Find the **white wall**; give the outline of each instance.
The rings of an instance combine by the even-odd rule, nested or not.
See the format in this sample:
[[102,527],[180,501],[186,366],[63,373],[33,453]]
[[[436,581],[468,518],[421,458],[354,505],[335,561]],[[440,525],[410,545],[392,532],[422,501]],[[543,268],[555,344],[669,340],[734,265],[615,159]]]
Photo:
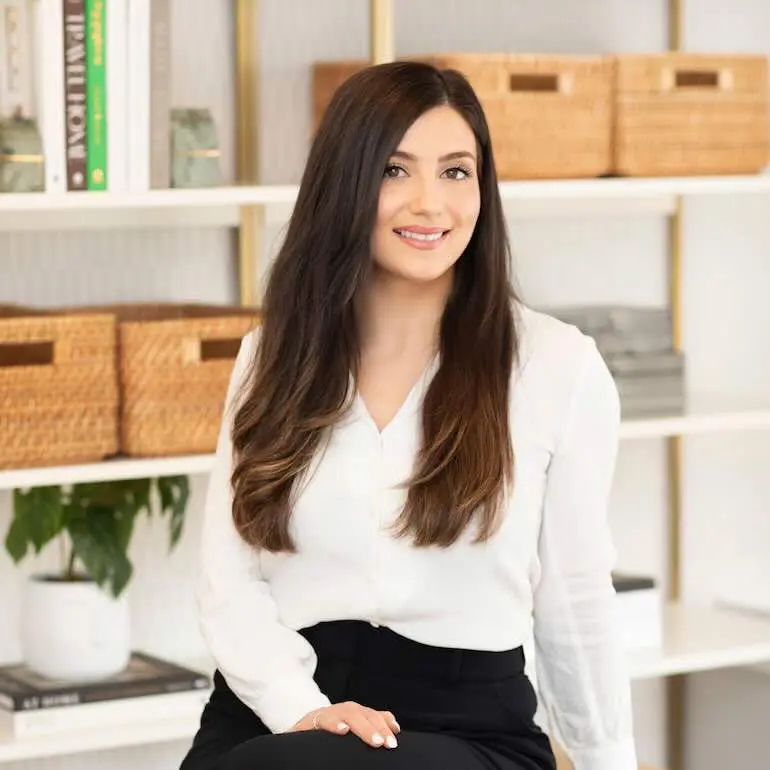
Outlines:
[[[764,198],[694,200],[687,203],[685,227],[685,328],[689,391],[764,395],[770,381],[770,226]],[[232,233],[200,230],[76,234],[0,234],[0,300],[50,304],[149,299],[235,301],[237,297]],[[396,38],[399,52],[529,50],[583,52],[660,50],[667,40],[665,0],[474,0],[398,0]],[[684,587],[688,598],[705,602],[720,596],[748,596],[770,608],[770,569],[767,565],[770,435],[759,433],[686,440]],[[529,301],[539,305],[607,301],[660,305],[665,302],[665,222],[645,216],[513,221],[511,231],[520,282]],[[355,0],[262,0],[261,163],[265,182],[297,181],[304,161],[309,125],[308,66],[313,59],[366,56],[368,41],[367,3]],[[134,546],[137,574],[131,590],[136,645],[164,655],[195,658],[204,652],[195,621],[191,591],[199,533],[201,493],[206,479],[198,478],[182,547],[168,560],[165,531],[142,526]],[[755,766],[754,756],[767,756],[770,740],[763,728],[770,699],[770,681],[733,671],[691,677],[689,730],[690,770],[721,770],[726,766]],[[174,39],[174,103],[213,106],[231,172],[233,83],[228,50],[232,36],[231,3],[226,0],[176,0],[177,22]],[[665,561],[665,458],[663,441],[624,443],[610,511],[623,568],[664,574]],[[770,6],[762,0],[689,0],[685,40],[690,50],[770,51]],[[134,770],[167,770],[176,766],[186,746],[180,743],[10,765],[9,770]],[[636,719],[641,757],[661,767],[664,732],[660,682],[635,684]],[[0,662],[18,658],[17,620],[19,589],[24,574],[41,563],[16,571],[0,551]],[[0,493],[0,533],[9,521],[9,495]]]

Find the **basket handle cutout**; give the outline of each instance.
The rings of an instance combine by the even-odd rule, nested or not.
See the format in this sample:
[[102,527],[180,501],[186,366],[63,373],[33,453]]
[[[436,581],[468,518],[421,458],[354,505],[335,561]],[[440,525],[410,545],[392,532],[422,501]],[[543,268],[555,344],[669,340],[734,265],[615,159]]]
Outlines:
[[54,361],[54,342],[33,342],[31,343],[0,343],[0,368],[31,366],[51,366]]
[[233,360],[237,357],[241,344],[241,339],[236,338],[234,339],[220,339],[202,340],[200,344],[200,361],[221,360]]
[[693,71],[683,70],[675,72],[675,86],[678,88],[717,88],[721,86],[719,71]]
[[662,90],[668,92],[678,89],[698,89],[716,91],[732,91],[735,85],[733,69],[728,67],[709,70],[680,70],[664,69],[661,74],[662,79],[661,84]]
[[558,75],[544,74],[518,74],[514,73],[509,76],[509,88],[511,92],[538,92],[555,93],[560,91],[560,79]]

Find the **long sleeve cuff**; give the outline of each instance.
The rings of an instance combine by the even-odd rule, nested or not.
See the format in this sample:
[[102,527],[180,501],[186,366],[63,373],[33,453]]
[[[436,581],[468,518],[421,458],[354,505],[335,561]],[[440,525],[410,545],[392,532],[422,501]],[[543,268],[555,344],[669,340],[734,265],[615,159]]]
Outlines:
[[299,678],[291,681],[283,680],[261,691],[257,699],[258,712],[263,722],[272,733],[285,732],[311,711],[331,705],[329,699],[320,691],[312,678]]
[[638,763],[634,740],[624,742],[589,750],[568,751],[574,770],[638,770]]

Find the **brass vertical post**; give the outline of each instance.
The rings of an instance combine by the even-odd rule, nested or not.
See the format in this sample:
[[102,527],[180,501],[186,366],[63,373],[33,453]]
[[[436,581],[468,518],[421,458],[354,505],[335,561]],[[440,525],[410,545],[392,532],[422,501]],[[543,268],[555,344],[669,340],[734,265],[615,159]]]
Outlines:
[[[236,86],[236,116],[237,184],[258,184],[259,179],[258,156],[258,25],[258,0],[235,0]],[[245,206],[240,209],[240,225],[238,231],[238,279],[240,304],[253,307],[260,299],[257,285],[259,260],[262,243],[263,208],[258,206]]]
[[372,65],[392,61],[395,57],[394,16],[393,0],[370,0],[370,56]]
[[[667,441],[668,496],[668,597],[671,602],[679,602],[682,597],[682,483],[683,449],[681,436],[672,436]],[[669,302],[673,331],[673,342],[676,350],[681,351],[683,346],[682,250],[683,245],[682,200],[678,196],[675,210],[668,221],[668,280]],[[684,675],[669,677],[666,683],[667,717],[666,743],[667,763],[668,770],[684,770],[686,755],[685,737],[686,679]],[[669,0],[669,48],[671,52],[682,50],[684,29],[684,0]]]

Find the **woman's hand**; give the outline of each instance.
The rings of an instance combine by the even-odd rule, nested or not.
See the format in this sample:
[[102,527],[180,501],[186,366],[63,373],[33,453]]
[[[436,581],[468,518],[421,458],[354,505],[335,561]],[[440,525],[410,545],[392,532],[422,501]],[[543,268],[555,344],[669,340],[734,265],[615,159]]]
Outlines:
[[350,731],[371,746],[376,747],[397,748],[396,734],[400,731],[400,727],[392,713],[385,711],[377,711],[354,702],[343,702],[310,712],[293,726],[289,731],[323,730],[337,734],[344,735]]

